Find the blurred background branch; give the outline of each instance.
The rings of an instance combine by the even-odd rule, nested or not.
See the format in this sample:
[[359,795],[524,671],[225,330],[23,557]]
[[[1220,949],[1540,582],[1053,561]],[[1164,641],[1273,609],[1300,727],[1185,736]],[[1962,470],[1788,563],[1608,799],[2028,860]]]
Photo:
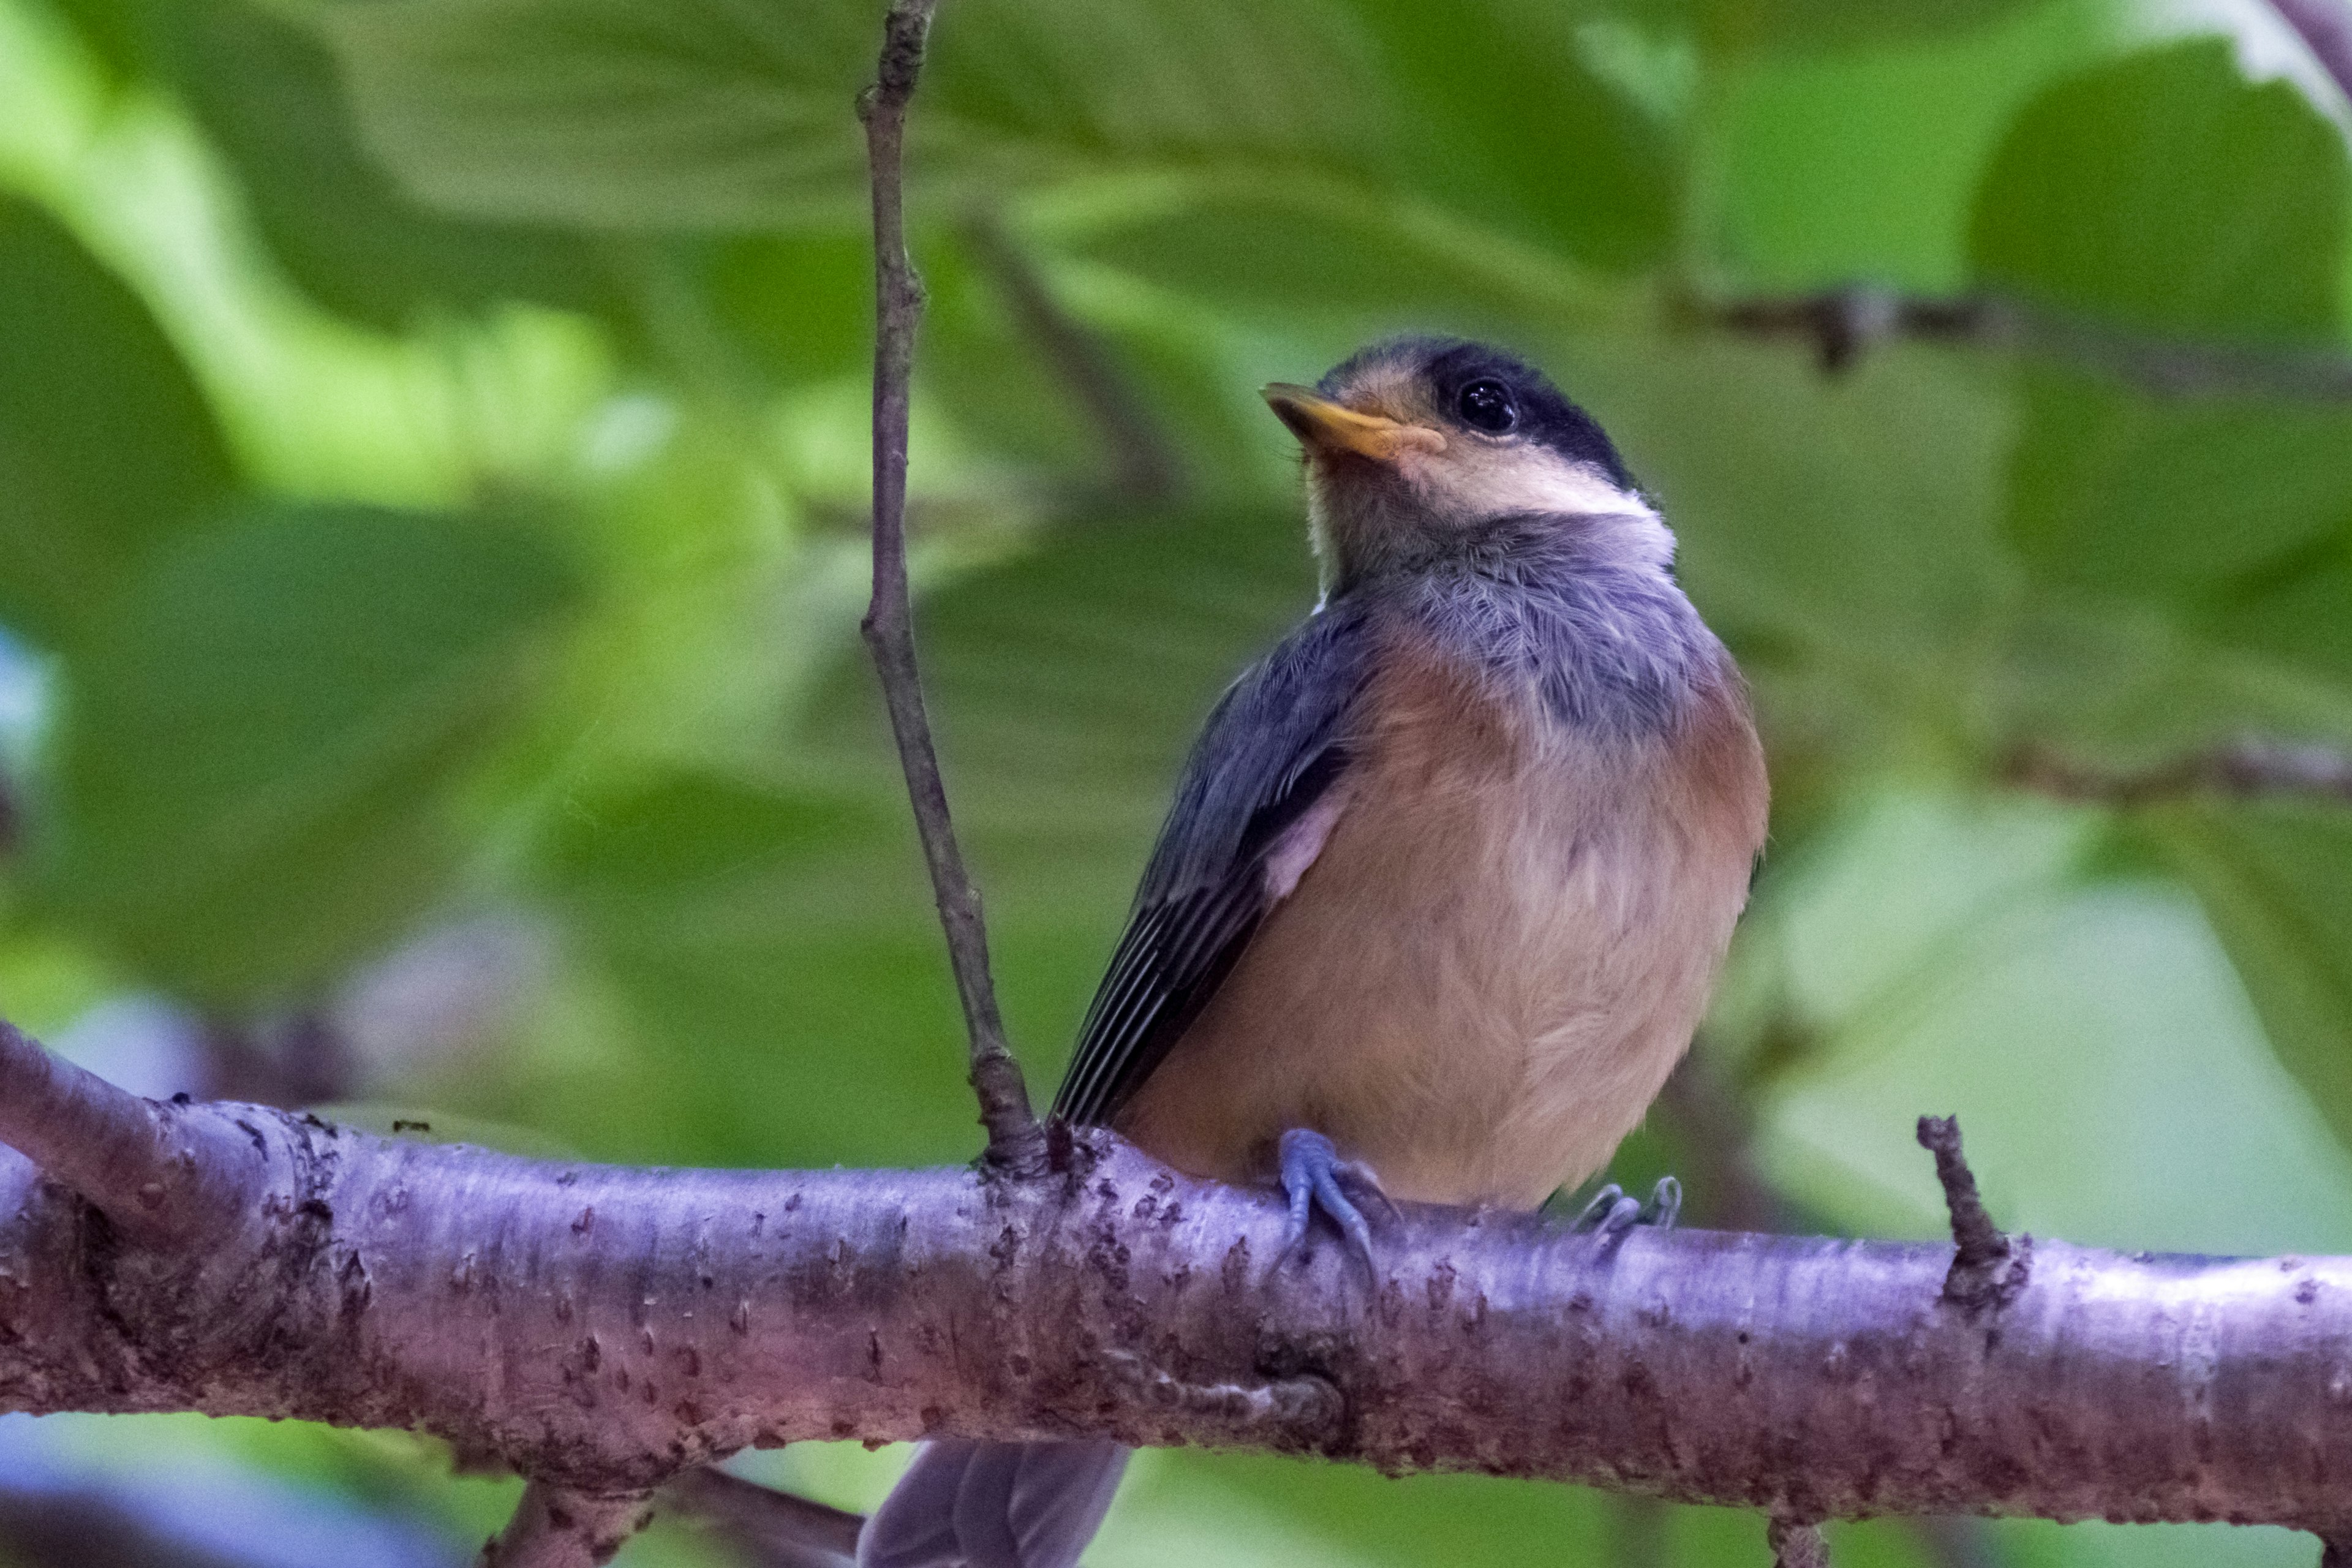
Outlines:
[[2334,403],[2352,398],[2352,354],[2330,349],[2268,348],[2135,333],[2106,322],[1995,295],[1923,296],[1863,284],[1849,284],[1811,294],[1676,302],[1673,314],[1740,335],[1806,342],[1825,374],[1845,374],[1871,350],[1907,339],[1949,346],[2010,352],[2086,369],[2166,398],[2274,396]]
[[1093,424],[1108,471],[1110,499],[1137,506],[1163,506],[1181,500],[1188,488],[1183,460],[1108,342],[1060,306],[1034,260],[1024,255],[996,217],[985,215],[970,222],[965,232],[977,263],[1001,283],[1018,323],[1073,401]]
[[2136,770],[2102,769],[2072,763],[2042,748],[2026,748],[2011,759],[2009,776],[2020,785],[2063,800],[2102,803],[2126,808],[2205,793],[2238,799],[2305,796],[2352,804],[2352,754],[2329,747],[2246,738]]

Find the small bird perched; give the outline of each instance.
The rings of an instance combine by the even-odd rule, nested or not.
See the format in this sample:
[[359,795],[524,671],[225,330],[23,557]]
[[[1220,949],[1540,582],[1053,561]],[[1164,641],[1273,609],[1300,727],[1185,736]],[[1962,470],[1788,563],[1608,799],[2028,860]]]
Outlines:
[[[1290,1202],[1294,1247],[1320,1209],[1369,1260],[1372,1243],[1360,1204],[1373,1195],[1532,1208],[1601,1167],[1663,1085],[1698,1025],[1766,834],[1768,782],[1741,677],[1676,584],[1671,535],[1595,421],[1517,358],[1472,342],[1412,337],[1368,347],[1309,388],[1277,383],[1264,395],[1304,447],[1311,531],[1326,590],[1313,616],[1226,691],[1197,742],[1054,1109],[1071,1122],[1107,1125],[1179,1170],[1236,1184],[1279,1181]],[[1101,1521],[1127,1455],[1113,1443],[929,1444],[864,1531],[859,1568],[1071,1568]],[[1604,1207],[1611,1226],[1638,1217],[1628,1199]]]

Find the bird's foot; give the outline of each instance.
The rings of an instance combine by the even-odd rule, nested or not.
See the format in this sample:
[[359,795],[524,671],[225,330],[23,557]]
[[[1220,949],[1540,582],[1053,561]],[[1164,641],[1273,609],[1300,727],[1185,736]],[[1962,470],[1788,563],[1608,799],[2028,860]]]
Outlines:
[[1305,1245],[1314,1211],[1319,1207],[1339,1228],[1370,1271],[1375,1269],[1370,1229],[1362,1205],[1375,1206],[1392,1217],[1395,1211],[1372,1173],[1361,1164],[1342,1161],[1328,1137],[1307,1129],[1295,1129],[1282,1134],[1278,1147],[1281,1183],[1288,1201],[1289,1215],[1283,1257],[1287,1258]]
[[1647,1204],[1635,1200],[1612,1182],[1598,1191],[1570,1228],[1578,1232],[1591,1232],[1602,1237],[1617,1237],[1637,1226],[1646,1225],[1660,1229],[1671,1229],[1678,1220],[1683,1196],[1679,1181],[1671,1174],[1659,1179]]

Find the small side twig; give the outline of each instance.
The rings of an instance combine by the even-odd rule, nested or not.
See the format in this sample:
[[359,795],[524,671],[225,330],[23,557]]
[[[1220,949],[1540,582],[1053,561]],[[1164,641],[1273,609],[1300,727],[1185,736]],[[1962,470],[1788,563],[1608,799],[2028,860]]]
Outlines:
[[2162,397],[2277,395],[2322,402],[2352,401],[2352,356],[2328,349],[2174,341],[2013,299],[1984,294],[1934,298],[1856,283],[1811,294],[1716,300],[1685,298],[1675,302],[1679,315],[1703,324],[1761,338],[1793,338],[1811,343],[1824,374],[1842,374],[1874,348],[1902,339],[2021,352],[2075,364]]
[[663,1489],[663,1505],[692,1513],[715,1525],[759,1568],[834,1568],[854,1557],[865,1516],[836,1509],[706,1466],[682,1474]]
[[126,1091],[47,1051],[5,1022],[0,1020],[0,1142],[16,1150],[110,1217],[124,1233],[152,1240],[181,1240],[236,1225],[251,1204],[268,1159],[257,1133],[253,1148],[223,1135],[215,1119],[184,1117],[176,1105],[163,1105]]
[[873,594],[861,628],[876,663],[935,894],[969,1036],[971,1078],[988,1134],[988,1160],[1001,1168],[1025,1170],[1039,1163],[1043,1142],[1020,1068],[1008,1049],[992,984],[981,902],[958,847],[925,706],[914,643],[905,534],[910,372],[925,295],[906,247],[903,216],[903,145],[906,114],[919,77],[935,0],[895,0],[887,15],[877,79],[857,102],[867,137],[876,248],[877,316],[873,397]]
[[2132,807],[2203,792],[2240,799],[2271,796],[2310,796],[2352,803],[2352,756],[2330,747],[2249,737],[2134,771],[2110,771],[2073,763],[2037,745],[2021,748],[2004,769],[2011,783],[2059,799]]
[[533,1481],[527,1488],[504,1531],[483,1545],[476,1568],[596,1568],[610,1562],[623,1545],[651,1521],[649,1493],[631,1493],[610,1497],[592,1496]]
[[1828,1568],[1829,1557],[1824,1538],[1818,1524],[1799,1521],[1784,1515],[1775,1514],[1770,1518],[1767,1530],[1767,1542],[1774,1554],[1775,1568]]
[[1111,486],[1120,499],[1145,503],[1167,502],[1186,489],[1183,460],[1103,342],[1060,307],[1032,262],[993,218],[983,216],[969,225],[968,236],[976,258],[998,280],[1020,328],[1032,339],[1077,405],[1086,411],[1101,437],[1109,467]]
[[1980,1199],[1976,1180],[1965,1159],[1957,1117],[1921,1116],[1916,1126],[1916,1141],[1932,1153],[1947,1205],[1956,1249],[1942,1291],[1944,1299],[1970,1310],[1998,1304],[2021,1286],[2027,1242],[2015,1245],[1992,1222]]

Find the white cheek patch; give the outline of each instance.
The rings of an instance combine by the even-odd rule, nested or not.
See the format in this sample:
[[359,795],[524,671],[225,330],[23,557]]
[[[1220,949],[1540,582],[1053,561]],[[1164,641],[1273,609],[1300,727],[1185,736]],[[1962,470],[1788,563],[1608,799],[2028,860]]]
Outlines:
[[1458,441],[1446,453],[1420,458],[1401,466],[1433,511],[1468,523],[1517,514],[1540,514],[1611,520],[1607,536],[1631,561],[1660,568],[1672,562],[1675,547],[1671,532],[1641,495],[1620,488],[1599,471],[1543,448],[1528,447],[1480,447]]

